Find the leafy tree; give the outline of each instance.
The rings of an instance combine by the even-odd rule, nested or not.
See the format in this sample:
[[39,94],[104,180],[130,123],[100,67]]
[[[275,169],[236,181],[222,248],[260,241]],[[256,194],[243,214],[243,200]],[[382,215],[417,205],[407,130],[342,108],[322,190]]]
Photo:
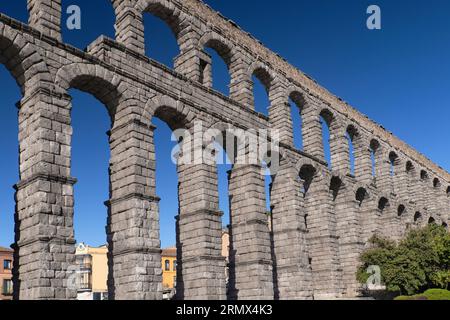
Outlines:
[[366,271],[369,266],[375,265],[380,267],[381,273],[381,281],[389,292],[397,292],[410,295],[420,292],[424,289],[429,288],[448,288],[450,281],[450,235],[445,228],[434,225],[430,225],[425,228],[411,231],[407,234],[406,238],[398,243],[375,236],[370,241],[371,247],[361,255],[361,260],[362,264],[358,270],[357,275],[358,280],[362,283],[367,283],[369,275]]

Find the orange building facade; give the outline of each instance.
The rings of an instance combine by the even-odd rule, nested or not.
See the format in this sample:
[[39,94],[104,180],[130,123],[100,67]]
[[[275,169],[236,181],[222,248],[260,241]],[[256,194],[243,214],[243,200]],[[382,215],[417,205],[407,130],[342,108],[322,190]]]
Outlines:
[[13,288],[12,278],[13,258],[13,250],[8,248],[0,247],[0,300],[12,300]]

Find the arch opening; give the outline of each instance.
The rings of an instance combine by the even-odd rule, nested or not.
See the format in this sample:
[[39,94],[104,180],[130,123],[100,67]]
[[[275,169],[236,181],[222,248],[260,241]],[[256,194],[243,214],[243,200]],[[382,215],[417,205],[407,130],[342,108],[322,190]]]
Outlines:
[[414,222],[416,223],[420,223],[422,218],[422,216],[421,212],[416,212],[414,216]]
[[333,198],[333,202],[334,201],[336,200],[343,185],[343,184],[342,180],[339,177],[333,176],[330,183],[330,188],[329,188]]
[[261,67],[262,68],[256,68],[252,74],[253,92],[255,111],[267,116],[269,115],[269,110],[271,103],[269,96],[273,80],[272,76],[265,69]]
[[439,179],[437,178],[436,177],[433,181],[433,187],[436,189],[440,189],[441,187],[441,183]]
[[230,69],[232,61],[232,50],[220,41],[215,39],[211,39],[204,44],[204,51],[207,55],[206,60],[200,59],[200,64],[201,68],[200,75],[200,82],[204,85],[210,87],[226,96],[229,96],[231,82]]
[[398,155],[394,152],[390,152],[389,156],[390,172],[390,176],[393,177],[396,175],[396,168],[399,164],[399,159]]
[[399,217],[403,216],[406,211],[406,207],[403,205],[399,205],[397,212],[398,217]]
[[364,188],[359,188],[356,193],[355,195],[355,199],[358,203],[358,204],[360,208],[363,204],[368,198],[368,193],[366,189]]
[[407,173],[409,174],[407,175],[412,175],[414,171],[414,166],[411,161],[407,161],[405,168]]
[[372,176],[375,178],[377,175],[377,159],[376,159],[378,151],[380,147],[380,145],[378,141],[374,139],[372,139],[370,143],[370,151],[372,167]]
[[384,197],[380,198],[380,199],[378,203],[378,209],[383,213],[389,206],[389,200],[387,198]]
[[[109,131],[111,127],[111,116],[102,102],[95,98],[99,92],[89,93],[86,87],[81,85],[78,87],[86,90],[72,88],[68,91],[72,99],[72,108],[70,114],[73,131],[71,147],[71,169],[73,176],[77,178],[77,183],[74,187],[74,203],[73,226],[76,238],[79,244],[75,253],[77,262],[83,266],[92,262],[92,256],[87,248],[94,250],[106,250],[108,241],[105,227],[109,218],[108,211],[104,204],[105,200],[110,199],[111,195],[109,168],[110,158],[110,146],[108,140]],[[105,278],[99,281],[98,293],[105,297],[110,291],[107,284],[108,270],[106,270]],[[81,273],[79,279],[81,288],[92,286],[91,280]],[[78,298],[82,299],[85,294],[79,289]]]
[[0,158],[0,249],[2,257],[0,261],[4,276],[0,281],[0,295],[3,294],[5,300],[12,299],[14,294],[13,276],[12,275],[14,266],[17,265],[17,251],[12,249],[11,245],[15,242],[15,232],[19,231],[14,219],[18,219],[16,209],[15,192],[12,186],[19,182],[20,178],[19,169],[18,153],[19,147],[18,139],[19,133],[17,110],[14,105],[21,97],[21,93],[16,81],[8,69],[4,65],[0,64],[0,78],[2,85],[0,105],[0,145],[2,149],[2,155]]
[[294,147],[299,150],[303,150],[303,136],[302,127],[303,125],[302,114],[305,103],[303,95],[297,92],[292,92],[289,97],[289,103],[291,112],[292,126],[293,131]]
[[17,61],[18,56],[20,60],[20,48],[16,47],[11,40],[0,36],[0,65],[4,66],[9,72],[8,76],[12,75],[15,80],[17,84],[20,88],[23,95],[25,90],[24,85],[25,81],[24,77],[25,71],[22,63]]
[[423,182],[427,182],[429,178],[428,173],[427,171],[423,170],[422,170],[420,174],[421,181]]
[[320,116],[320,120],[322,127],[322,136],[325,159],[325,160],[328,164],[328,166],[331,170],[333,164],[332,163],[330,139],[331,139],[331,128],[334,118],[333,114],[329,111],[329,110],[325,109],[321,111]]
[[356,165],[355,158],[355,143],[359,136],[358,130],[352,125],[348,125],[346,132],[346,136],[349,148],[350,171],[350,172],[353,176],[355,176]]
[[179,37],[180,33],[183,28],[179,19],[172,10],[169,9],[158,3],[152,3],[143,11],[144,32],[145,54],[152,59],[161,63],[170,68],[175,67],[175,62],[180,53],[180,48]]
[[310,187],[316,173],[316,169],[311,165],[303,165],[300,170],[299,175],[299,176],[301,183],[301,192],[304,198],[305,197],[306,197],[308,193]]

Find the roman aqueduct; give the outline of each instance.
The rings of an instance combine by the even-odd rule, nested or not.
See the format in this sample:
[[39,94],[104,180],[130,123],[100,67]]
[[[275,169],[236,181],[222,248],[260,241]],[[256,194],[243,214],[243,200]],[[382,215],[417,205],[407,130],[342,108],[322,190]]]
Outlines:
[[[71,99],[67,90],[74,88],[90,93],[105,105],[111,118],[110,198],[108,202],[109,292],[111,299],[162,299],[158,196],[155,191],[155,158],[153,116],[161,119],[173,129],[190,128],[197,119],[211,127],[219,123],[245,129],[271,128],[280,131],[280,169],[271,179],[272,231],[268,227],[263,177],[259,165],[235,165],[229,175],[231,240],[228,290],[224,273],[225,261],[221,256],[222,214],[219,210],[216,166],[208,164],[179,165],[178,267],[178,298],[183,299],[314,299],[353,296],[358,292],[355,274],[359,254],[375,232],[397,240],[410,228],[429,223],[448,224],[450,211],[450,175],[442,169],[297,70],[237,26],[198,0],[111,0],[116,16],[116,39],[100,37],[84,51],[63,43],[61,33],[61,0],[28,0],[29,23],[25,24],[0,14],[0,63],[5,65],[20,86],[23,96],[19,104],[20,181],[16,185],[16,210],[14,283],[15,299],[74,299],[77,291],[67,285],[74,259],[73,190],[76,180],[71,174]],[[145,56],[143,13],[150,13],[164,20],[175,34],[180,50],[172,70]],[[204,49],[213,48],[227,64],[231,79],[229,97],[211,89],[211,58]],[[254,111],[252,79],[254,75],[265,85],[271,103],[268,117]],[[296,102],[302,117],[303,151],[294,148],[289,98]],[[331,166],[325,160],[320,118],[325,119],[330,131]],[[353,145],[354,175],[350,169],[349,135]]]

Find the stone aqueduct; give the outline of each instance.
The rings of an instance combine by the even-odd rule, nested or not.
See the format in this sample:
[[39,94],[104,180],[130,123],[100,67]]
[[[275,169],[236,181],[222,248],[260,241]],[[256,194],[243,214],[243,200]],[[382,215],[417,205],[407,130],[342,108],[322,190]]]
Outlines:
[[[372,234],[378,233],[398,240],[408,228],[432,222],[448,225],[450,210],[450,174],[333,95],[229,21],[199,0],[111,0],[116,14],[116,40],[99,37],[85,52],[63,43],[61,36],[61,0],[28,0],[29,25],[0,14],[0,63],[7,67],[21,88],[23,97],[18,104],[20,157],[20,180],[16,186],[16,210],[14,284],[16,299],[74,299],[77,292],[67,285],[74,262],[73,189],[76,179],[71,176],[71,100],[67,89],[75,88],[92,94],[106,106],[111,117],[110,199],[108,203],[109,285],[110,299],[162,299],[158,197],[155,191],[155,160],[152,119],[157,116],[173,129],[191,128],[194,120],[201,120],[211,126],[220,122],[240,128],[272,128],[280,131],[280,169],[273,178],[271,191],[272,231],[268,227],[265,205],[264,178],[256,165],[235,165],[229,176],[231,242],[228,291],[224,272],[225,262],[221,255],[221,214],[218,208],[217,167],[204,164],[179,166],[178,267],[178,297],[184,299],[304,299],[354,296],[359,289],[354,276],[359,254]],[[156,15],[168,24],[176,36],[180,50],[172,70],[145,56],[143,18],[145,12]],[[205,51],[206,46],[216,50],[228,66],[231,78],[229,98],[211,89],[211,58]],[[252,75],[260,79],[267,89],[271,104],[268,117],[254,112]],[[301,109],[304,151],[294,149],[289,97]],[[326,121],[330,130],[331,170],[325,161],[320,116]],[[354,145],[355,173],[351,175],[348,134]]]

